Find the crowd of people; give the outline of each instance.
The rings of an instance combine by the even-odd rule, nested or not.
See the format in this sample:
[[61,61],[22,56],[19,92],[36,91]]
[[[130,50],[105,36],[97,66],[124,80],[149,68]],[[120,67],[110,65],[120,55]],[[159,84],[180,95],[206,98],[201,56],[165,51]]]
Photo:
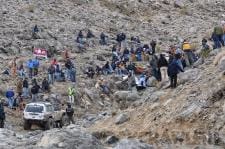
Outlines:
[[[127,89],[131,91],[133,87],[136,87],[137,91],[144,90],[148,85],[148,81],[150,77],[154,77],[158,81],[170,81],[170,88],[177,88],[177,76],[179,72],[184,72],[184,67],[191,67],[199,58],[206,59],[212,49],[214,49],[220,48],[225,45],[225,22],[223,22],[222,26],[216,26],[213,31],[210,39],[202,38],[202,46],[201,53],[196,54],[192,45],[188,40],[184,40],[180,43],[176,45],[171,45],[166,51],[157,52],[157,47],[158,45],[156,40],[152,40],[149,44],[143,43],[138,36],[133,36],[129,39],[125,33],[121,33],[117,34],[115,39],[116,43],[112,47],[112,56],[111,60],[106,61],[103,66],[90,66],[85,70],[84,74],[86,74],[88,78],[94,79],[95,76],[100,77],[96,84],[96,88],[100,88],[102,92],[107,95],[110,95],[111,91],[108,81],[102,77],[113,74],[123,78],[123,82],[127,83]],[[16,79],[17,76],[16,89],[16,93],[12,87],[8,88],[5,95],[7,99],[7,104],[9,108],[13,109],[18,106],[21,111],[25,107],[24,99],[32,99],[29,101],[34,102],[38,101],[38,94],[41,92],[50,92],[50,86],[57,82],[70,81],[74,83],[76,82],[76,69],[69,56],[67,49],[63,55],[65,62],[63,67],[55,58],[52,59],[44,75],[39,71],[42,62],[36,57],[27,61],[25,67],[23,62],[18,61],[17,57],[14,58],[11,65],[11,69],[6,69],[2,74],[9,75]],[[76,38],[76,42],[81,51],[85,50],[87,46],[91,47],[95,47],[95,39],[98,37],[89,29],[86,33],[80,30]],[[70,85],[68,89],[68,103],[67,111],[70,116],[70,121],[74,123],[72,116],[74,112],[71,105],[74,105],[74,98],[76,93],[75,89],[75,85]],[[99,44],[103,46],[109,46],[109,36],[102,32],[99,38]],[[38,34],[40,30],[36,24],[32,30],[32,37],[35,39],[39,38]],[[4,120],[5,118],[3,105],[1,102],[0,107],[0,120]],[[213,40],[213,48],[211,48],[208,44],[208,40]],[[40,85],[36,78],[40,77],[41,76],[42,80]],[[2,121],[0,121],[0,126],[2,127]]]

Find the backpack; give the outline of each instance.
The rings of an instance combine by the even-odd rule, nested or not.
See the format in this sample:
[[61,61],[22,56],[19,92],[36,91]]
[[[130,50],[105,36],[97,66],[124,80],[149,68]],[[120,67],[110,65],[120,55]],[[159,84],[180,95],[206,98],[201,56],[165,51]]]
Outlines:
[[39,86],[37,85],[33,86],[31,89],[31,93],[33,94],[37,94],[39,90]]

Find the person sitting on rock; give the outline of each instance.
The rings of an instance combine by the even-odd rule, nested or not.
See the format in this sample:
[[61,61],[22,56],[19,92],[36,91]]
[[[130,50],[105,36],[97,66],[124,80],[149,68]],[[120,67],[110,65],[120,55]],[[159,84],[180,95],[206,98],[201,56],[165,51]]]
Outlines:
[[42,82],[42,91],[45,92],[49,92],[50,89],[48,80],[45,78],[44,78]]
[[98,76],[104,73],[103,72],[103,71],[101,67],[97,65],[96,68],[96,75]]
[[84,36],[82,30],[80,30],[77,37],[77,43],[81,43],[82,41],[80,40],[83,40]]
[[75,124],[73,114],[74,116],[74,109],[72,107],[71,103],[68,103],[67,105],[66,112],[66,116],[67,114],[69,124],[72,124],[70,123]]
[[137,78],[135,78],[136,83],[136,87],[137,91],[140,91],[146,89],[146,75],[142,74],[139,79]]
[[109,96],[110,92],[110,89],[107,81],[102,78],[100,78],[100,79],[97,83],[96,88],[100,87],[101,90],[103,94]]
[[207,39],[204,38],[202,41],[202,44],[201,55],[203,62],[205,59],[206,58],[209,56],[210,51],[210,47],[207,43]]
[[85,73],[85,75],[86,73],[88,77],[92,79],[93,79],[95,73],[93,67],[88,67]]
[[111,65],[110,66],[109,61],[107,61],[105,65],[104,65],[102,69],[103,71],[104,76],[105,75],[110,74],[113,72]]
[[95,36],[89,28],[87,32],[86,38],[94,38]]

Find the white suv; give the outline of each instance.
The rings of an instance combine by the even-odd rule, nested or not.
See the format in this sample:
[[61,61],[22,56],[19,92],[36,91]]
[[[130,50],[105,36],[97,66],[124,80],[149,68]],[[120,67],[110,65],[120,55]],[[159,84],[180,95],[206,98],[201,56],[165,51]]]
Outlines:
[[61,128],[65,124],[66,120],[66,118],[65,111],[55,111],[53,106],[51,103],[47,102],[38,102],[36,103],[31,103],[27,104],[25,108],[23,113],[24,125],[24,129],[27,130],[31,129],[32,124],[36,124],[43,127],[46,130],[53,128],[59,124]]

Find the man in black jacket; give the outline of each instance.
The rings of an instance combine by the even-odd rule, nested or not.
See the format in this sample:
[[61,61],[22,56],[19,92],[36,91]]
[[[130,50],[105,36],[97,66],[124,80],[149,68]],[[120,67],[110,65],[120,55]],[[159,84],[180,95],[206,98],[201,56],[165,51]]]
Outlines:
[[40,87],[37,83],[34,83],[34,84],[31,89],[32,98],[32,102],[36,102],[37,100]]
[[27,79],[26,77],[23,81],[23,92],[22,96],[25,98],[28,98],[29,96],[29,84]]
[[163,54],[160,54],[160,57],[158,61],[158,67],[160,70],[161,77],[161,81],[163,81],[167,79],[168,77],[167,78],[168,75],[167,74],[168,62]]

